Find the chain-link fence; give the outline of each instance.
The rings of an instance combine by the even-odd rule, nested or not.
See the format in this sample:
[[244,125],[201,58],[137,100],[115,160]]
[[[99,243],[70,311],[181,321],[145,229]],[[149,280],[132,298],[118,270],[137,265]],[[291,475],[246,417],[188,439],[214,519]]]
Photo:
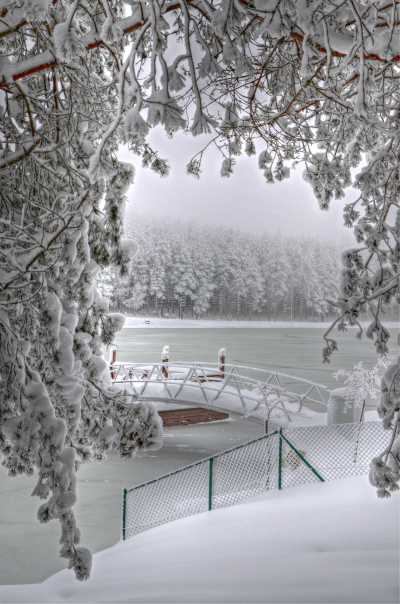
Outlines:
[[[282,456],[282,487],[296,486],[312,480],[299,457],[294,451],[293,447],[317,470],[324,480],[329,480],[365,474],[368,473],[370,460],[388,445],[389,433],[384,431],[380,422],[366,422],[364,423],[351,423],[322,426],[299,427],[291,430],[284,431],[282,435],[290,439],[291,448],[283,437]],[[318,479],[314,474],[314,481]]]
[[147,529],[178,519],[216,508],[236,504],[250,497],[275,488],[282,488],[364,474],[368,472],[369,462],[388,444],[389,436],[383,429],[380,422],[366,422],[366,423],[300,427],[277,431],[252,441],[189,465],[156,479],[128,489],[124,489],[123,500],[122,538],[126,539]]

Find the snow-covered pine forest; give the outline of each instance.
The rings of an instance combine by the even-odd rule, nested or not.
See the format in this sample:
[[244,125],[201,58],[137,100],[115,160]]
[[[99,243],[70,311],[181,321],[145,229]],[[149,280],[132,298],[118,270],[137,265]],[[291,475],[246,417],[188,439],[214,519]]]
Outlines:
[[99,287],[103,296],[109,301],[110,310],[132,314],[140,312],[162,316],[187,317],[253,318],[319,320],[334,316],[334,309],[328,302],[337,296],[340,277],[340,253],[336,245],[311,239],[290,238],[266,233],[262,235],[250,234],[231,229],[163,221],[146,221],[142,219],[126,229],[132,255],[124,277],[115,270],[109,269],[99,274]]

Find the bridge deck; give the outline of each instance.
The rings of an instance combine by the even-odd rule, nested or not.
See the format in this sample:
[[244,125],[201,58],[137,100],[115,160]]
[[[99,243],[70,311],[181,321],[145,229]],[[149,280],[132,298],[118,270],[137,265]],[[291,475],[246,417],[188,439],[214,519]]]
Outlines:
[[169,427],[183,425],[187,425],[212,422],[217,421],[221,421],[229,418],[229,414],[224,412],[198,407],[190,408],[167,410],[160,411],[159,414],[162,418],[164,427]]

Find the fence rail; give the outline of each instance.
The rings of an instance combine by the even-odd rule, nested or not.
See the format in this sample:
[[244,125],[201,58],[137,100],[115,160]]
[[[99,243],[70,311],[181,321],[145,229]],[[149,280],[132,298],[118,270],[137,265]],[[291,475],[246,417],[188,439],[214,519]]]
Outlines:
[[217,508],[233,505],[253,496],[271,490],[364,474],[368,472],[369,462],[388,443],[389,435],[384,431],[380,422],[302,427],[280,430],[201,460],[152,480],[124,490],[123,499],[122,538],[125,539],[150,528],[181,518]]

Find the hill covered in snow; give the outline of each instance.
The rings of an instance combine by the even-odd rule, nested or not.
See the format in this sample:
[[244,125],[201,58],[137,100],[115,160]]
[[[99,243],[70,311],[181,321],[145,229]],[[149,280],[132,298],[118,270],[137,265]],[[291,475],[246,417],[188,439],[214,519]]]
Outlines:
[[71,571],[61,571],[40,585],[0,586],[0,602],[5,603],[111,603],[193,603],[307,603],[330,604],[347,603],[397,603],[399,599],[399,561],[400,532],[399,511],[400,495],[396,494],[389,500],[378,499],[366,476],[273,492],[243,504],[194,516],[155,528],[95,555],[91,580],[79,584]]

